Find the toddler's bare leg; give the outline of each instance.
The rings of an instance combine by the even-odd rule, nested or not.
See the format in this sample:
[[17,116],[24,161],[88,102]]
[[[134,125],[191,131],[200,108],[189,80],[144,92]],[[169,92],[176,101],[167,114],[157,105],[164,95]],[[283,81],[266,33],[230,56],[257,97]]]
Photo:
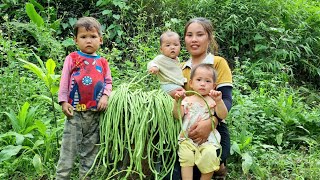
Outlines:
[[193,166],[188,166],[190,167],[181,167],[181,170],[182,180],[192,180],[193,178]]

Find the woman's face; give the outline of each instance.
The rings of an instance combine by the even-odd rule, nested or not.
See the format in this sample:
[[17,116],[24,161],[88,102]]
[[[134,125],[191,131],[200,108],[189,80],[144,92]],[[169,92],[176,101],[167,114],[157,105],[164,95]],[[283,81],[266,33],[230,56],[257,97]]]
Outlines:
[[206,54],[210,42],[209,41],[208,33],[207,33],[202,25],[196,22],[192,23],[187,27],[187,29],[185,35],[185,41],[186,47],[191,56],[200,56]]

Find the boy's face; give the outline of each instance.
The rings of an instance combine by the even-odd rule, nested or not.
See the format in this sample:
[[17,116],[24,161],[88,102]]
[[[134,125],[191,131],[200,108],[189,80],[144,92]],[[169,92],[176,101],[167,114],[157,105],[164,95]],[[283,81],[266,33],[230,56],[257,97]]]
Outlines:
[[165,35],[162,39],[162,43],[160,49],[161,53],[164,55],[173,59],[176,59],[180,52],[180,48],[181,48],[179,37],[176,35],[170,35],[172,36]]
[[75,43],[78,45],[81,52],[92,55],[96,55],[96,52],[99,48],[102,43],[102,37],[100,36],[99,35],[98,31],[94,28],[93,28],[88,31],[87,31],[85,27],[79,27],[78,32],[78,33],[75,39]]
[[215,88],[215,83],[213,80],[213,72],[210,70],[203,67],[198,67],[200,68],[197,68],[193,78],[190,81],[190,87],[195,91],[204,96],[209,94],[210,90],[211,90]]

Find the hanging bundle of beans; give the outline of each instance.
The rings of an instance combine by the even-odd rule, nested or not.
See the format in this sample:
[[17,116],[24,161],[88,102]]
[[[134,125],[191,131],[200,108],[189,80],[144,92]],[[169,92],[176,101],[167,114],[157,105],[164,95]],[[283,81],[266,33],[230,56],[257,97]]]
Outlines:
[[99,166],[103,165],[105,168],[105,172],[104,176],[111,179],[127,179],[133,176],[136,178],[144,179],[148,176],[152,176],[156,179],[162,179],[167,173],[172,173],[177,154],[177,139],[180,129],[180,123],[173,118],[172,109],[173,107],[172,98],[162,91],[158,90],[145,91],[135,86],[136,83],[121,84],[117,89],[112,92],[109,98],[108,109],[101,118],[100,132],[101,146],[99,154],[97,158],[99,161]]

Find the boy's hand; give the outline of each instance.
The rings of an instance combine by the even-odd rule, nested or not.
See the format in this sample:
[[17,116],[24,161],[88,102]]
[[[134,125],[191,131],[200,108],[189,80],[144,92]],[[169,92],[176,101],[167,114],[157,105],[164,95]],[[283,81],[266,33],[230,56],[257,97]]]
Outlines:
[[218,102],[222,100],[222,95],[221,91],[211,90],[210,89],[209,96],[214,99],[215,102]]
[[154,66],[149,69],[149,73],[153,74],[157,74],[159,72],[159,68],[156,67]]
[[99,101],[98,104],[97,109],[98,111],[102,111],[106,110],[106,109],[108,105],[108,96],[106,95],[102,95],[102,96]]
[[62,105],[62,110],[64,114],[68,117],[74,116],[73,115],[73,108],[69,103],[65,102],[64,102],[60,105]]
[[183,98],[187,95],[185,95],[185,91],[183,90],[179,91],[176,91],[175,95],[174,96],[175,101],[177,101],[177,103],[180,98],[184,99]]

